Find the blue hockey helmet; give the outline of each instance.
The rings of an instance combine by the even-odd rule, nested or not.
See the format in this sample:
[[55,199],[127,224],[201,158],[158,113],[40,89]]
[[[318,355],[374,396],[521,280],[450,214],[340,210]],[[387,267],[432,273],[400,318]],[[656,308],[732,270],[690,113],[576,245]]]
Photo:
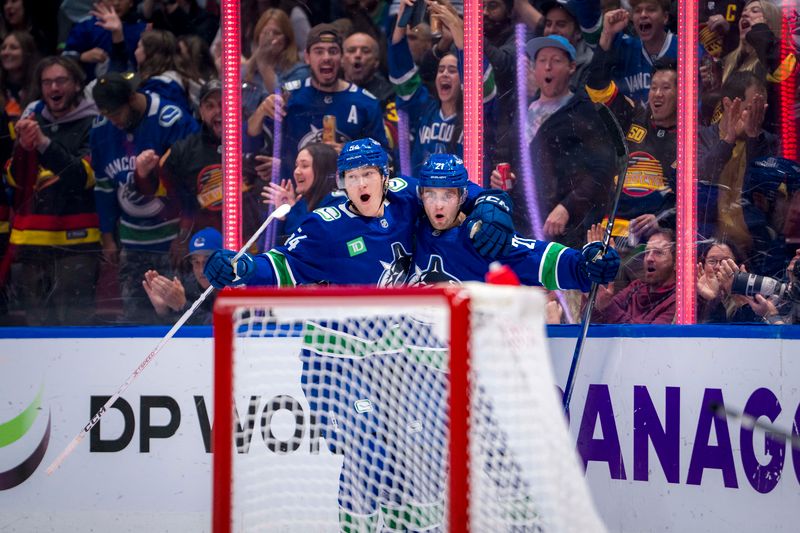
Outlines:
[[772,199],[780,185],[784,183],[790,195],[800,187],[800,163],[780,157],[770,156],[755,159],[748,168],[745,177],[743,187],[743,194],[758,192],[765,194]]
[[388,156],[383,148],[378,142],[371,138],[364,138],[347,142],[343,146],[337,160],[337,184],[340,188],[344,189],[344,175],[346,171],[352,170],[367,166],[376,166],[387,180],[389,176],[389,165]]
[[461,159],[456,155],[441,153],[430,155],[428,159],[422,167],[418,183],[418,187],[445,188],[466,188],[469,181],[467,171]]

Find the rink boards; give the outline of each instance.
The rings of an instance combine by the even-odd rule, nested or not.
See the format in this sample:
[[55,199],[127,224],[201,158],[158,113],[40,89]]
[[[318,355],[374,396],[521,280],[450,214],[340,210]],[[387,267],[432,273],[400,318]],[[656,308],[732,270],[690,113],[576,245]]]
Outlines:
[[[611,531],[795,531],[800,520],[800,453],[784,441],[744,427],[740,419],[715,417],[705,405],[716,402],[736,411],[744,411],[789,433],[800,427],[800,333],[792,328],[764,327],[607,327],[596,328],[587,342],[571,411],[571,428],[597,507]],[[212,375],[213,361],[210,328],[188,328],[166,348],[109,413],[54,475],[48,477],[44,470],[167,331],[163,328],[8,330],[0,341],[0,530],[207,531],[210,523],[210,431],[213,421]],[[243,414],[252,399],[258,402],[256,427],[244,455],[312,465],[332,490],[329,512],[335,513],[336,459],[305,438],[297,448],[280,453],[280,442],[294,431],[304,430],[284,411],[270,412],[273,397],[292,398],[308,412],[298,384],[271,383],[266,379],[262,389],[248,392],[236,405]],[[559,384],[565,382],[577,328],[550,328],[550,348]],[[297,366],[297,339],[266,339],[279,365]]]

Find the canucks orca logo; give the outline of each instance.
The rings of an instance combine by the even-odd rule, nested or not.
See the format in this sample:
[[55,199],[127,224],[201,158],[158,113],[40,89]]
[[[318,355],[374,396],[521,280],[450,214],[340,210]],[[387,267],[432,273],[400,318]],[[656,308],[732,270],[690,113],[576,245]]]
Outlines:
[[446,283],[450,285],[460,285],[461,281],[449,273],[444,269],[442,257],[435,254],[430,256],[427,267],[422,271],[419,267],[415,267],[415,271],[409,280],[409,286],[431,286],[438,283]]
[[411,254],[406,251],[401,243],[396,242],[392,244],[393,261],[389,263],[381,261],[384,270],[379,279],[377,287],[390,287],[399,286],[403,284],[408,274],[412,260]]
[[[323,142],[323,128],[319,128],[310,123],[310,130],[299,140],[297,147],[298,151],[302,150],[306,145],[313,143],[319,143]],[[341,143],[349,142],[351,139],[336,128],[335,134],[336,142]]]

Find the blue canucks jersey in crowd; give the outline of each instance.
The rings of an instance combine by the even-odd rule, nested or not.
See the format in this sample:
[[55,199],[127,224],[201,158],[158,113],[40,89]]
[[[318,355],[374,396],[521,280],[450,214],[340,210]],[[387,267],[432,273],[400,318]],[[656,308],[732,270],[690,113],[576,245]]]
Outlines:
[[[437,283],[459,284],[466,281],[483,281],[488,270],[490,261],[478,254],[469,238],[467,226],[463,224],[444,231],[434,229],[424,217],[419,222],[416,234],[416,246],[413,256],[413,265],[408,285],[431,285]],[[585,292],[590,289],[591,283],[581,269],[583,258],[580,252],[557,243],[525,239],[515,235],[512,240],[513,251],[497,260],[511,267],[524,285],[543,286],[549,289],[578,289]]]
[[621,33],[615,36],[611,49],[607,53],[598,47],[597,53],[616,56],[613,68],[613,78],[621,92],[644,107],[647,103],[654,60],[664,57],[677,59],[677,49],[678,39],[674,34],[668,31],[662,49],[653,58],[648,54],[639,38]]
[[95,196],[101,231],[105,233],[113,233],[119,220],[119,235],[122,246],[137,249],[166,251],[173,239],[177,236],[179,227],[179,208],[177,199],[168,197],[162,188],[153,196],[142,195],[136,189],[134,178],[136,156],[145,150],[152,149],[159,155],[163,155],[173,143],[198,130],[197,122],[177,105],[161,99],[157,93],[145,94],[147,101],[144,116],[131,132],[120,130],[100,114],[96,119],[90,135],[91,163],[96,177]]
[[[281,166],[281,176],[288,176],[292,174],[296,157],[302,148],[311,143],[322,142],[323,126],[323,116],[332,115],[336,117],[336,142],[341,143],[365,137],[371,137],[380,143],[385,149],[389,149],[384,127],[382,112],[379,101],[368,92],[351,83],[344,91],[332,92],[319,91],[311,85],[311,78],[284,83],[283,89],[288,96],[282,127]],[[271,131],[274,126],[272,119],[265,119],[264,127]]]
[[[411,153],[412,172],[416,173],[432,153],[450,153],[463,158],[463,121],[459,121],[457,114],[444,117],[439,99],[429,93],[418,73],[405,38],[389,46],[390,79],[395,86],[397,109],[407,112],[409,119],[409,131],[413,138]],[[484,58],[483,91],[484,117],[493,116],[496,91],[492,67]],[[493,120],[485,120],[485,143],[491,145],[493,141],[493,133],[489,127]],[[462,53],[458,53],[459,74],[462,79]]]

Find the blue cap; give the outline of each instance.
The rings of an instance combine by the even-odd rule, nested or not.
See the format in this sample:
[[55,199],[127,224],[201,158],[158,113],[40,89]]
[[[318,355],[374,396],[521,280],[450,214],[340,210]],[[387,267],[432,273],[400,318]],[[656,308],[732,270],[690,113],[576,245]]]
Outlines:
[[565,51],[568,55],[571,61],[575,61],[576,55],[576,51],[573,45],[565,38],[559,35],[552,35],[545,37],[537,37],[527,42],[526,47],[526,53],[530,59],[535,60],[537,54],[541,49],[550,47],[559,49]]
[[205,253],[210,254],[222,248],[222,234],[216,229],[211,227],[207,227],[195,233],[191,238],[189,245],[189,256],[198,253]]
[[458,156],[450,154],[439,153],[437,154],[432,154],[421,168],[419,175],[418,183],[420,187],[443,188],[460,188],[467,187],[469,181],[467,171],[462,161]]

